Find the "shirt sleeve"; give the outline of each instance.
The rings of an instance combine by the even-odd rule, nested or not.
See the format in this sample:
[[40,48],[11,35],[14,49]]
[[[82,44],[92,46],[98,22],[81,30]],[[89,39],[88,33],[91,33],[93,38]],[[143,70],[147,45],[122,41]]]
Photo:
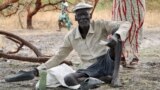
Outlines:
[[62,62],[69,54],[73,49],[70,41],[68,36],[67,35],[64,39],[64,43],[63,44],[59,49],[59,50],[56,54],[55,56],[51,57],[48,61],[43,64],[42,64],[38,67],[36,68],[39,70],[45,69],[49,69],[56,66],[60,64],[60,62]]
[[115,33],[119,35],[120,35],[121,40],[124,41],[125,41],[126,37],[127,38],[129,30],[130,30],[131,24],[130,22],[126,21],[104,21],[100,22],[102,23],[102,28],[106,30],[108,34],[110,34],[114,32]]

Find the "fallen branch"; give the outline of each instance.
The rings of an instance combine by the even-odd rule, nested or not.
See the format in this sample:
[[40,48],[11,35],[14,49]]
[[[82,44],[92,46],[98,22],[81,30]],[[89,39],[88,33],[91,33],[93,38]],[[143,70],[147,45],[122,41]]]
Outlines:
[[32,62],[43,63],[47,61],[50,57],[28,57],[15,55],[7,54],[0,52],[0,59],[2,57],[8,59],[12,59],[22,61]]
[[38,56],[36,57],[43,56],[39,50],[34,46],[30,43],[21,38],[20,37],[8,32],[2,31],[0,31],[0,34],[5,35],[9,37],[11,37],[20,42],[22,42],[20,43],[25,45],[34,51],[34,53]]
[[[3,53],[5,52],[0,52],[0,58],[2,58],[2,57],[7,59],[11,59],[23,61],[34,62],[43,63],[47,61],[50,57],[51,56],[48,56],[42,55],[40,51],[34,46],[30,43],[26,41],[18,36],[8,32],[4,31],[0,31],[0,34],[4,35],[10,40],[18,44],[19,44],[19,46],[17,50],[13,52]],[[17,55],[13,55],[16,53],[21,50],[21,49],[24,45],[28,47],[32,50],[33,50],[37,57],[28,57]]]

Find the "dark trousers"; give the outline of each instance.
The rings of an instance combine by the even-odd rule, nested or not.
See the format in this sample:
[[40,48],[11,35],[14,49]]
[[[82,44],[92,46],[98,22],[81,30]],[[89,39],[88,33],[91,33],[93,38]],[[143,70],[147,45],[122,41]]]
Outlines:
[[77,70],[77,73],[83,73],[89,76],[90,77],[100,78],[101,77],[110,75],[108,76],[112,76],[114,68],[114,62],[111,58],[110,54],[110,50],[107,52],[108,53],[97,58],[97,61],[93,64],[87,68],[85,69],[81,69]]

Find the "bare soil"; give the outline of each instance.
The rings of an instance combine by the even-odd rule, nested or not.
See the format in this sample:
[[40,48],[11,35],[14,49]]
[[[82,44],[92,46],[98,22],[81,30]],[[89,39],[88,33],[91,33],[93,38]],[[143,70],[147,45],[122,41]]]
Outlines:
[[[146,90],[160,90],[160,70],[159,72],[160,64],[160,34],[160,28],[148,28],[144,30],[143,39],[143,41],[140,50],[140,62],[136,69],[133,69],[121,68],[120,76],[123,86],[118,88],[109,87],[111,86],[107,84],[106,84],[95,90]],[[55,53],[62,44],[64,35],[69,31],[65,30],[64,30],[60,32],[59,32],[48,30],[13,30],[9,32],[11,32],[23,38],[31,43],[37,47],[43,53],[47,55],[54,55]],[[36,63],[24,62],[13,60],[9,60],[2,58],[0,58],[0,90],[33,90],[34,88],[35,83],[37,82],[38,78],[33,79],[35,80],[20,82],[8,83],[3,81],[4,77],[11,74],[15,74],[17,72],[21,70],[29,70],[41,64]],[[73,51],[67,58],[66,60],[72,60],[75,65],[76,66],[80,61],[80,60],[76,52]],[[28,56],[35,56],[33,52],[32,52],[26,47],[24,47],[21,52],[17,54]],[[7,40],[6,41],[6,46],[5,50],[14,50],[16,46]],[[57,89],[53,89],[53,90],[57,90]],[[63,90],[61,89],[59,89],[59,90]]]

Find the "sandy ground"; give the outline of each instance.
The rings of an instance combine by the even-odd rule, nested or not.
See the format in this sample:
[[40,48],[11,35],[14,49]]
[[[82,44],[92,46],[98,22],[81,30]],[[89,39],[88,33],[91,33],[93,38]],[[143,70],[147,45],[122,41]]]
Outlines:
[[[160,28],[148,28],[144,30],[144,32],[143,41],[140,50],[140,62],[137,68],[138,69],[131,69],[121,68],[120,76],[123,86],[119,88],[113,88],[109,86],[111,85],[106,84],[95,90],[160,90],[160,70],[159,72],[160,64],[160,46],[159,48],[160,42]],[[31,31],[25,30],[18,30],[14,31],[9,31],[23,38],[31,43],[37,47],[41,52],[46,54],[49,55],[54,55],[62,43],[64,35],[67,33],[67,30],[63,30],[62,32],[57,32],[49,30],[29,30]],[[17,72],[21,70],[29,70],[39,65],[38,63],[34,63],[24,62],[13,60],[8,60],[1,58],[0,59],[0,86],[0,90],[33,90],[34,86],[38,79],[36,77],[34,80],[22,82],[9,83],[3,82],[4,77],[11,74],[15,74]],[[76,52],[73,51],[66,60],[71,60],[76,66],[80,61],[80,60]],[[26,47],[24,47],[21,52],[17,54],[28,56],[35,56],[33,52],[32,52]],[[14,50],[16,46],[16,45],[11,44],[13,43],[6,40],[6,46],[5,51],[10,50]],[[52,90],[56,90],[58,89],[54,89]]]

